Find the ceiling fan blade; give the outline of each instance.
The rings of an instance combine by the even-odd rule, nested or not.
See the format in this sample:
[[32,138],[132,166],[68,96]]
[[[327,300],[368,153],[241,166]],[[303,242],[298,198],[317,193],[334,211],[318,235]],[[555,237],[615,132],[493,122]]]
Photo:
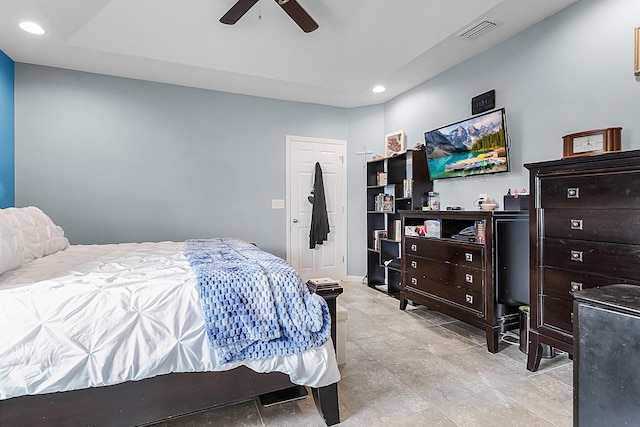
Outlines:
[[319,27],[315,21],[302,7],[296,0],[275,0],[284,10],[298,25],[303,31],[307,33],[311,32],[315,30]]
[[234,24],[252,8],[259,0],[238,0],[220,20],[221,23],[230,25]]

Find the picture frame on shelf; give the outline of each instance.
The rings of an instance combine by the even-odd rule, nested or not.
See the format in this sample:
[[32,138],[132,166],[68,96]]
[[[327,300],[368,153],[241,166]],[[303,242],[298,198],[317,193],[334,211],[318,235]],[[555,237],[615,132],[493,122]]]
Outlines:
[[382,211],[386,213],[394,213],[395,211],[394,206],[395,208],[394,201],[394,196],[390,194],[385,194],[383,195],[382,204]]
[[406,145],[405,136],[404,130],[399,130],[385,135],[385,157],[391,157],[395,155],[403,153],[406,149]]

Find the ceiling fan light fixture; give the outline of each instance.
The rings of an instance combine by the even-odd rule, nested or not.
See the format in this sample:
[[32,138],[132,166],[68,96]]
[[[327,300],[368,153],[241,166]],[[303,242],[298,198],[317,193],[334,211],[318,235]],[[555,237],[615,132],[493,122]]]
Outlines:
[[377,85],[372,88],[372,92],[376,93],[380,93],[385,91],[387,89],[383,86],[381,85]]
[[[295,22],[305,33],[309,33],[315,31],[319,26],[313,19],[296,0],[274,0]],[[260,0],[238,0],[220,20],[221,23],[229,25],[233,25],[253,7]],[[261,13],[258,19],[261,19]]]
[[24,21],[19,24],[20,28],[25,31],[32,34],[39,35],[43,35],[45,32],[43,28],[41,26],[34,22],[28,21]]

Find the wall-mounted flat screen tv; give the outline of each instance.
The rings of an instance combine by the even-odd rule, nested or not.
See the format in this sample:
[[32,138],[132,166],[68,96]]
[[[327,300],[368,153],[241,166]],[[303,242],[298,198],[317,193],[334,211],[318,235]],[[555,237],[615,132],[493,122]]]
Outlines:
[[483,175],[509,171],[509,152],[507,143],[506,116],[504,109],[499,109],[463,120],[425,133],[425,138],[428,168],[431,180],[458,177]]

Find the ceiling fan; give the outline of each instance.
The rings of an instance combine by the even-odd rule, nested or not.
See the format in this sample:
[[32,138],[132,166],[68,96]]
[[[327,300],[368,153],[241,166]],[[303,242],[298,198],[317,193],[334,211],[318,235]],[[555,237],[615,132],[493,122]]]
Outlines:
[[[296,23],[304,32],[308,33],[316,30],[319,26],[314,20],[302,7],[296,0],[275,0],[282,8]],[[221,23],[233,25],[252,8],[259,0],[238,0],[220,20]]]

